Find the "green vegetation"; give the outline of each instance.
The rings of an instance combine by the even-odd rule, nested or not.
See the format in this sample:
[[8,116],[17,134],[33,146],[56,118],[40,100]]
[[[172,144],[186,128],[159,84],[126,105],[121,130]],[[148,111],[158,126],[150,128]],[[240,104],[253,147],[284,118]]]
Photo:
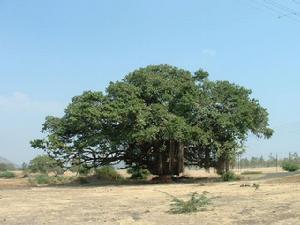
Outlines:
[[3,171],[1,172],[0,170],[0,178],[6,178],[7,179],[16,177],[15,173],[14,173],[10,171]]
[[50,176],[46,174],[41,174],[29,178],[29,182],[34,185],[56,185],[69,183],[74,179],[73,177],[57,176]]
[[97,168],[95,171],[96,177],[99,179],[115,181],[123,180],[122,176],[112,167],[110,166],[102,166],[104,167]]
[[149,171],[149,170],[142,168],[138,166],[133,166],[133,167],[128,169],[127,171],[130,175],[131,173],[131,179],[138,179],[145,180],[152,174]]
[[34,178],[34,181],[38,184],[50,184],[51,179],[48,175],[42,174],[43,175],[39,175]]
[[229,171],[222,174],[222,180],[226,182],[231,181],[236,181],[241,179],[240,177],[233,172],[231,171]]
[[242,175],[257,175],[262,174],[262,171],[245,171],[240,174]]
[[289,161],[285,161],[282,163],[282,167],[285,171],[292,172],[299,170],[300,168],[299,164],[295,163],[297,162]]
[[207,197],[205,193],[201,194],[199,194],[196,192],[194,193],[192,193],[191,198],[188,200],[187,201],[179,199],[175,197],[173,197],[173,198],[170,211],[173,214],[185,214],[192,213],[200,211],[205,210],[207,206],[211,203],[211,200]]
[[153,65],[130,72],[122,81],[110,83],[105,93],[88,91],[79,96],[74,97],[62,117],[47,117],[42,129],[47,138],[33,140],[31,143],[32,147],[44,150],[50,156],[66,167],[76,161],[77,165],[83,165],[88,168],[95,168],[122,161],[129,167],[137,165],[147,169],[154,175],[164,176],[177,175],[183,172],[185,164],[207,168],[214,167],[221,174],[229,170],[230,166],[235,160],[237,155],[241,153],[245,142],[250,132],[259,137],[268,138],[272,136],[273,130],[269,128],[267,110],[261,106],[257,100],[253,99],[251,90],[227,81],[212,81],[208,79],[209,74],[202,70],[192,73],[186,70],[167,65]]
[[51,172],[55,173],[56,175],[61,174],[63,174],[64,170],[56,160],[46,155],[41,155],[43,156],[38,156],[31,160],[28,166],[27,167],[28,171],[34,173],[40,173],[47,174]]
[[80,175],[81,176],[86,176],[90,174],[91,172],[91,168],[88,168],[87,165],[78,163],[74,164],[76,163],[72,164],[71,168],[70,169],[71,171]]

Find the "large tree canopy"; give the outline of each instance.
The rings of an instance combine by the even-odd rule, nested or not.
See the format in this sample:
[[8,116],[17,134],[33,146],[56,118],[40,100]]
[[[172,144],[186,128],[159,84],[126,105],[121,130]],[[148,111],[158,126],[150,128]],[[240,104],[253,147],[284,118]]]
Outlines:
[[89,91],[73,98],[63,117],[47,117],[43,127],[46,138],[32,141],[32,147],[45,150],[48,155],[60,161],[67,166],[75,163],[90,167],[96,167],[116,163],[123,161],[129,166],[138,166],[148,168],[153,174],[162,175],[177,175],[183,172],[184,165],[195,165],[206,168],[215,167],[220,172],[228,170],[229,164],[243,149],[243,145],[250,131],[259,137],[270,138],[273,132],[269,127],[267,110],[261,106],[257,100],[251,98],[251,91],[243,87],[224,81],[209,81],[207,72],[200,70],[193,74],[191,72],[167,65],[152,65],[137,70],[127,75],[122,81],[110,83],[105,93]]

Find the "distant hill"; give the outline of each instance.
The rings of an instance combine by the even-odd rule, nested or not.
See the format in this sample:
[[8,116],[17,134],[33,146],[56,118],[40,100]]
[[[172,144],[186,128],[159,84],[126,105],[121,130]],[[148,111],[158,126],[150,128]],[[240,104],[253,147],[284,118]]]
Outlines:
[[0,156],[0,163],[11,164],[12,164],[10,161]]
[[16,167],[13,163],[6,159],[0,156],[0,165],[3,164],[1,165],[6,165],[8,169],[11,169]]

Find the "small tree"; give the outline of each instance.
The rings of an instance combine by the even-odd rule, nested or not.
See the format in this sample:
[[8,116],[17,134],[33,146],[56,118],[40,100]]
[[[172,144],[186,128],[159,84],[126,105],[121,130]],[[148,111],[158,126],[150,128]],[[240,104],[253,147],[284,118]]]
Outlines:
[[54,172],[56,175],[61,174],[65,171],[63,170],[62,166],[59,163],[59,162],[52,158],[46,155],[36,156],[33,160],[31,160],[28,166],[28,169],[30,172],[37,173],[37,172],[47,174],[51,172]]

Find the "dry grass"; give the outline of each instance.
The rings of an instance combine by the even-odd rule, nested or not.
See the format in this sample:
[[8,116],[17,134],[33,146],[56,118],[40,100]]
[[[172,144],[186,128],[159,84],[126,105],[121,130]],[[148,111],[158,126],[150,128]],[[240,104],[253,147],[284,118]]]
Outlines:
[[[28,224],[32,225],[49,224],[58,224],[62,225],[73,224],[96,225],[100,224],[123,225],[135,224],[139,225],[168,224],[176,225],[201,224],[220,224],[224,225],[245,224],[300,224],[300,175],[259,182],[260,188],[256,191],[252,188],[244,188],[239,186],[244,182],[223,183],[187,184],[170,184],[126,186],[97,186],[29,187],[24,179],[19,178],[11,180],[0,180],[0,224],[7,225]],[[209,210],[187,215],[175,215],[169,214],[171,198],[164,193],[168,193],[181,199],[188,199],[191,192],[196,192],[200,193],[207,192],[213,200]]]

